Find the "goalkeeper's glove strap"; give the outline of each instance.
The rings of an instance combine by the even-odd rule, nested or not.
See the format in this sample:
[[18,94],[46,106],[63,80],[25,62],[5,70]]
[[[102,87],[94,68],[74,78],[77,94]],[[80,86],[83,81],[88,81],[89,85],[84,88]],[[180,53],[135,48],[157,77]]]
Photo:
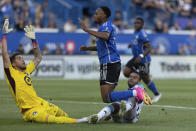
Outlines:
[[7,34],[2,33],[4,34],[2,34],[2,39],[7,39]]
[[34,39],[32,39],[33,48],[37,48],[38,46],[38,44],[36,40]]

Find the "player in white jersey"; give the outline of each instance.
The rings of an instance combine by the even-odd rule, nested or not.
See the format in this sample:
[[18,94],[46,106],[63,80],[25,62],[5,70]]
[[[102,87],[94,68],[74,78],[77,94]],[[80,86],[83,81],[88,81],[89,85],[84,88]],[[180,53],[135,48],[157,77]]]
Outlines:
[[[134,97],[131,97],[125,101],[115,102],[105,107],[97,114],[90,116],[89,123],[93,123],[94,124],[111,116],[114,122],[123,123],[134,123],[138,121],[139,120],[139,116],[142,109],[143,103],[144,102],[140,100],[139,101],[137,97],[133,96]],[[139,73],[135,72],[132,72],[128,80],[129,88],[130,86],[129,90],[134,90],[139,88],[141,92],[145,92],[144,90],[144,86],[138,82],[142,81],[141,80]],[[151,101],[149,96],[145,93],[145,96],[148,102],[148,103],[145,104],[151,104]]]

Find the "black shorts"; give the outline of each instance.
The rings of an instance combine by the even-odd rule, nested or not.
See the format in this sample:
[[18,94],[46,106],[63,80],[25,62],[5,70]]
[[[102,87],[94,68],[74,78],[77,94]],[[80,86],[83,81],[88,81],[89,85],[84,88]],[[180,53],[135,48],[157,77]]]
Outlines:
[[121,68],[121,63],[119,62],[115,62],[117,63],[110,63],[100,64],[100,85],[108,84],[112,84],[117,85],[119,79]]
[[138,63],[134,63],[135,59],[132,58],[132,59],[127,62],[126,67],[130,68],[131,69],[134,71],[139,71],[140,75],[145,75],[149,74],[150,70],[150,63],[144,63],[146,64]]

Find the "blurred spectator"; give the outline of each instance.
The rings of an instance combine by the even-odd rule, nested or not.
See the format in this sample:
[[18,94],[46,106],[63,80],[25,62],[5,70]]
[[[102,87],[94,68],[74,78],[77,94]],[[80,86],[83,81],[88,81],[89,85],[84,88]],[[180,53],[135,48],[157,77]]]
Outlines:
[[66,23],[64,25],[64,32],[74,32],[77,28],[77,26],[73,24],[71,19],[68,19]]
[[190,16],[192,7],[192,0],[179,0],[180,14],[181,16],[188,17]]
[[196,54],[196,39],[194,34],[191,34],[187,40],[186,39],[186,43],[188,47],[190,54]]
[[13,7],[11,3],[11,0],[5,0],[5,4],[4,1],[1,9],[1,13],[2,12],[4,19],[5,17],[8,18],[12,18],[14,14],[13,13]]
[[144,12],[143,5],[145,0],[132,0],[133,4],[133,8],[132,6],[133,10],[132,12],[133,12],[132,16],[133,14],[133,17],[139,17],[137,16],[143,17]]
[[168,21],[169,23],[169,27],[171,27],[176,23],[174,23],[178,15],[178,13],[180,9],[179,8],[179,4],[178,0],[169,0],[165,1],[165,8],[169,11],[170,15],[170,17]]
[[19,52],[20,54],[24,54],[24,51],[22,43],[21,45],[20,43],[16,52]]
[[176,30],[177,31],[181,30],[181,28],[177,22],[176,22],[173,24],[175,25],[170,28],[172,30]]
[[22,19],[18,19],[20,20],[16,21],[15,25],[15,29],[18,31],[23,31],[24,27],[24,21]]
[[155,0],[149,0],[145,2],[144,1],[143,7],[144,8],[146,13],[147,13],[146,16],[145,20],[146,19],[147,20],[147,24],[150,25],[154,25],[155,21],[156,11],[157,6],[156,8]]
[[0,39],[0,54],[2,54],[2,43]]
[[192,21],[190,21],[186,24],[188,25],[183,29],[186,30],[194,30],[195,28],[192,23]]
[[168,23],[164,23],[163,26],[163,33],[168,33]]
[[48,27],[48,26],[49,22],[48,24],[49,18],[49,13],[48,0],[44,0],[42,8],[43,12],[43,23],[44,27]]
[[60,45],[56,45],[56,50],[54,50],[52,54],[55,55],[63,55],[64,54],[63,50],[62,50]]
[[35,28],[40,29],[42,27],[41,24],[40,20],[41,19],[37,18],[35,20]]
[[125,26],[122,20],[122,16],[120,11],[116,11],[114,20],[113,21],[114,25],[120,29],[124,29]]
[[51,18],[49,21],[48,28],[56,28],[56,24],[55,23]]
[[37,4],[35,12],[35,19],[39,19],[39,21],[42,21],[43,17],[44,14],[43,14],[41,5],[39,4]]
[[20,16],[20,20],[23,20],[24,21],[24,25],[28,25],[27,24],[30,18],[30,10],[28,5],[27,2],[24,2],[23,4],[23,8],[22,12]]
[[163,33],[164,29],[163,31],[163,24],[161,20],[157,19],[154,30],[155,33]]
[[14,13],[14,18],[15,22],[17,22],[18,23],[20,19],[20,15],[22,12],[22,8],[20,4],[21,4],[20,1],[21,0],[15,0],[14,3],[13,7]]
[[50,53],[49,48],[46,46],[45,45],[42,51],[42,54],[45,55],[49,55]]

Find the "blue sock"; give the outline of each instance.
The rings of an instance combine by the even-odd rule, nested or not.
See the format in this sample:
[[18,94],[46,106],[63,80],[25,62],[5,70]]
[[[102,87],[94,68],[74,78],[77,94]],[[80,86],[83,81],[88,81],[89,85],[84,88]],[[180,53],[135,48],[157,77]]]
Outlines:
[[153,81],[151,80],[148,85],[148,88],[152,91],[154,95],[158,95],[159,93]]
[[126,91],[114,91],[109,94],[109,96],[110,102],[121,101],[122,100],[126,100],[131,97],[133,97],[133,90],[128,90]]

